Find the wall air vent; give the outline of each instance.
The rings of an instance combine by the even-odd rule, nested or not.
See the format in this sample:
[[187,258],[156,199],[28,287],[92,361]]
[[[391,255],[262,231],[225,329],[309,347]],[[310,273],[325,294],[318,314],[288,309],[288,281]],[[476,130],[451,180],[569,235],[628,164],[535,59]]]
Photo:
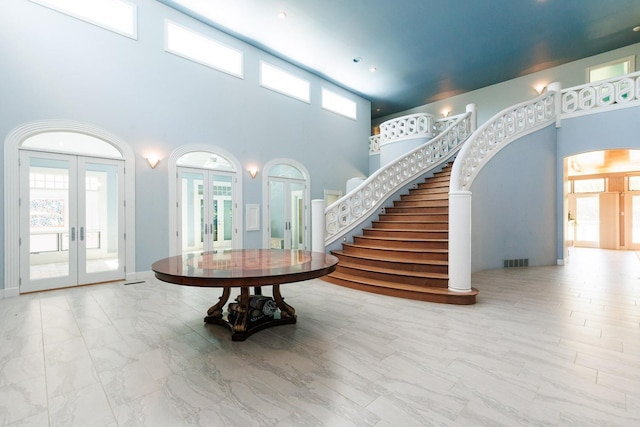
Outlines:
[[514,259],[504,260],[504,268],[509,268],[528,267],[529,265],[529,259],[527,258],[525,259]]

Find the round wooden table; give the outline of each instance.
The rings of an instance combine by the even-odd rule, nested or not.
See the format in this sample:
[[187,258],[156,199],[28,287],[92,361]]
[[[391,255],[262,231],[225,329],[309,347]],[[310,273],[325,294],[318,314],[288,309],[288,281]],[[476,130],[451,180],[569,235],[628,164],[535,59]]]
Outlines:
[[[218,302],[208,309],[204,322],[226,326],[231,330],[233,341],[242,341],[255,332],[273,326],[296,323],[295,309],[283,301],[279,284],[302,281],[323,276],[335,270],[338,260],[335,256],[319,252],[271,249],[244,249],[185,254],[166,258],[153,263],[152,269],[159,280],[179,285],[223,288],[223,293]],[[240,294],[234,302],[230,303],[227,311],[224,310],[232,287],[240,287]],[[262,286],[271,286],[273,297],[262,296]],[[254,294],[250,294],[250,287],[254,287]]]

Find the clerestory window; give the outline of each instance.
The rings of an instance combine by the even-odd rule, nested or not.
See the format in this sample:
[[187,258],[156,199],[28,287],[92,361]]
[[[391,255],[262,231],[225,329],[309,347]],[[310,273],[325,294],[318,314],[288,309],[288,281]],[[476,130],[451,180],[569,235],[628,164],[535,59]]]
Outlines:
[[33,2],[84,21],[101,27],[114,32],[124,35],[133,39],[137,39],[137,6],[133,3],[127,0],[30,0]]

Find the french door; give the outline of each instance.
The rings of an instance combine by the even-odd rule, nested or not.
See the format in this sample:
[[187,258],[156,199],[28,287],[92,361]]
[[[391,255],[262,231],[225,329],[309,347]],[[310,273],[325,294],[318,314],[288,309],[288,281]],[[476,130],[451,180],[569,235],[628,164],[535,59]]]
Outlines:
[[220,171],[178,167],[178,221],[179,225],[178,246],[179,253],[199,252],[233,248],[233,238],[236,233],[236,227],[234,223],[234,174]]
[[307,208],[305,204],[306,196],[306,184],[305,180],[269,177],[268,187],[269,189],[269,222],[270,248],[291,249],[295,249],[306,250],[307,245],[306,238],[306,222]]
[[28,292],[116,280],[125,279],[124,190],[124,161],[63,154],[59,154],[22,150],[20,157],[20,292]]

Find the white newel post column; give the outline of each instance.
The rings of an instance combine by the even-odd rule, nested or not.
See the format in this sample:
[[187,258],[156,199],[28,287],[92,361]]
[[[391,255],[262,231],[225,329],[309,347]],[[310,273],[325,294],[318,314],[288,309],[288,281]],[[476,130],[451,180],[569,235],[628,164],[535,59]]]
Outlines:
[[448,287],[450,291],[461,292],[471,291],[471,199],[472,193],[469,191],[455,191],[449,193],[449,210],[450,214],[449,221],[449,282]]
[[561,127],[562,101],[562,90],[561,83],[557,82],[553,82],[547,85],[547,91],[555,91],[556,95],[554,99],[554,106],[556,118],[556,128]]
[[314,252],[325,252],[325,217],[324,213],[326,204],[324,199],[314,199],[312,202],[312,220],[311,224],[312,228],[312,241],[311,250]]
[[475,131],[477,128],[477,109],[476,104],[472,103],[466,105],[466,109],[465,109],[467,113],[471,113],[470,116],[470,129],[471,133]]

